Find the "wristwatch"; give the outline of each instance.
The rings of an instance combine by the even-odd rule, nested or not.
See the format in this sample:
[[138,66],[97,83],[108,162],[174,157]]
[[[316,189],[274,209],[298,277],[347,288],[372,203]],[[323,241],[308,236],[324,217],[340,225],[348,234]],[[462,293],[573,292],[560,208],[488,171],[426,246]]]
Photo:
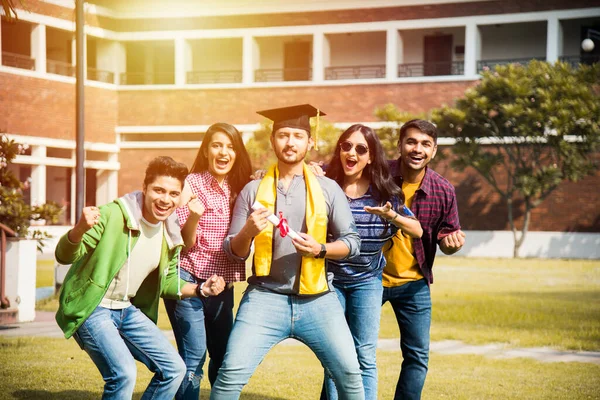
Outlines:
[[324,258],[327,252],[327,250],[325,244],[321,244],[321,250],[318,255],[317,255],[313,258],[320,259]]

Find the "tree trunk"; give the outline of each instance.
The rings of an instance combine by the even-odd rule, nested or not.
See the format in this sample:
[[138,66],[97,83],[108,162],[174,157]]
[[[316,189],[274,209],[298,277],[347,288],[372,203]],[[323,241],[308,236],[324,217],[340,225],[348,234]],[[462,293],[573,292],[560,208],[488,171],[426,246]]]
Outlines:
[[515,240],[514,252],[513,253],[513,258],[519,258],[519,251],[528,231],[528,226],[530,221],[531,213],[531,208],[527,201],[526,203],[526,207],[523,226],[521,230],[521,234],[518,240]]
[[513,201],[511,197],[507,197],[507,203],[508,217],[509,225],[513,234],[513,240],[514,244],[513,253],[513,258],[518,258],[518,253],[520,245],[521,244],[517,245],[518,242],[519,244],[519,240],[517,236],[517,231],[516,227],[514,223],[513,210]]

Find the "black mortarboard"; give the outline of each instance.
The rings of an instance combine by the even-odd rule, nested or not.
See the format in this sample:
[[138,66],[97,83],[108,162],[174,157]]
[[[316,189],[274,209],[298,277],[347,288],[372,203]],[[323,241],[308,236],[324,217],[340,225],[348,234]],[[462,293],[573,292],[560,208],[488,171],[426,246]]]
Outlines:
[[273,132],[274,132],[283,127],[287,127],[306,130],[310,135],[310,118],[326,114],[309,104],[303,104],[287,107],[258,111],[257,113],[273,121]]

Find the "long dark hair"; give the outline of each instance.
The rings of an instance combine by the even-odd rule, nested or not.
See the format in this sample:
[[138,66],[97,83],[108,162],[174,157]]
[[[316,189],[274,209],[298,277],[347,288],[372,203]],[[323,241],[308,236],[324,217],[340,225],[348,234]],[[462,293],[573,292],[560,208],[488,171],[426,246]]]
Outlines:
[[226,177],[231,188],[231,196],[230,203],[233,204],[237,196],[242,189],[250,180],[252,169],[250,158],[244,145],[242,137],[239,131],[232,125],[220,122],[214,124],[209,127],[205,134],[191,169],[191,173],[203,172],[208,170],[208,157],[204,154],[208,152],[208,147],[212,138],[215,133],[224,133],[231,139],[236,156],[234,164]]
[[400,206],[404,203],[404,195],[400,187],[393,181],[381,142],[373,129],[361,124],[354,124],[344,131],[339,138],[335,147],[334,155],[327,169],[326,176],[336,181],[342,188],[345,176],[341,163],[340,154],[340,144],[345,141],[355,132],[360,132],[364,137],[368,145],[371,163],[366,166],[363,173],[369,180],[374,198],[382,205],[389,201],[393,203],[392,198],[397,197]]

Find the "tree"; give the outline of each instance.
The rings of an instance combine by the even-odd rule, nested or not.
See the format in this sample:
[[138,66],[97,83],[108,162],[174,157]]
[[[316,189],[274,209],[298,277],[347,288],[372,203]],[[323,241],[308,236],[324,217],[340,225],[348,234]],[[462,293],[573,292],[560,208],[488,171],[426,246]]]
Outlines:
[[8,21],[11,21],[18,18],[16,10],[18,4],[22,9],[23,5],[21,0],[0,0],[0,4]]
[[28,186],[28,182],[24,183],[20,182],[9,168],[9,166],[17,155],[21,154],[27,149],[27,145],[20,145],[9,139],[4,133],[0,137],[0,221],[17,233],[17,237],[25,237],[38,240],[38,249],[43,248],[43,239],[48,238],[48,234],[39,230],[31,231],[29,229],[32,220],[44,220],[49,223],[57,223],[59,215],[62,211],[59,205],[53,202],[49,202],[45,204],[32,206],[26,203],[23,194],[23,190]]
[[[456,143],[452,148],[454,158],[451,165],[461,171],[470,166],[505,200],[508,208],[508,222],[514,237],[514,257],[518,257],[520,248],[527,234],[532,210],[539,205],[564,181],[576,181],[595,172],[596,168],[592,154],[598,151],[600,136],[600,65],[572,67],[565,63],[550,64],[545,62],[533,61],[527,65],[512,64],[498,67],[493,71],[484,71],[478,85],[467,90],[463,98],[457,100],[454,107],[445,106],[432,112],[432,119],[437,125],[441,136],[450,136],[456,138]],[[525,213],[523,223],[518,233],[514,218],[517,206]]]

